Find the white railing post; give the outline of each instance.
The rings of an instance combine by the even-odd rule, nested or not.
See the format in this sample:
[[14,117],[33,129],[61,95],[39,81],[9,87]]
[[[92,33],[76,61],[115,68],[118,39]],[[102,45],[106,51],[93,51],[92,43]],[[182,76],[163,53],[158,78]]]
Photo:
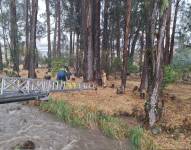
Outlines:
[[4,79],[2,77],[1,88],[1,95],[3,95],[4,85]]

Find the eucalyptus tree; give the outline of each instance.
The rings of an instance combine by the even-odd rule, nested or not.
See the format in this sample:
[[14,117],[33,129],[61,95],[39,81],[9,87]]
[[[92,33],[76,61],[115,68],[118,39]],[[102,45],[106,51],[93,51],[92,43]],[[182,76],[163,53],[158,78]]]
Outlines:
[[10,4],[10,48],[13,66],[13,70],[19,72],[19,56],[18,41],[18,29],[17,20],[16,5],[16,0],[11,0],[9,6]]
[[130,26],[131,10],[132,6],[131,8],[132,1],[131,0],[127,0],[126,3],[126,7],[127,13],[126,11],[125,26],[125,31],[124,42],[123,57],[123,61],[122,72],[121,85],[122,91],[124,94],[126,86],[127,74],[128,58],[129,49],[128,48],[129,38]]

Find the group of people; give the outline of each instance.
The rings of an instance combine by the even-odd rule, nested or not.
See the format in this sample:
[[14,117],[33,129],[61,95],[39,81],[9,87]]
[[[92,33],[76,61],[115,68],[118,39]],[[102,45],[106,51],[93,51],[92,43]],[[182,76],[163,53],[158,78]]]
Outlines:
[[[60,81],[65,81],[70,80],[70,77],[72,74],[69,69],[69,68],[65,66],[65,67],[59,69],[56,75],[56,79]],[[46,72],[45,77],[44,75],[44,79],[49,80],[51,80],[51,76],[49,72]]]
[[[60,68],[57,73],[56,75],[56,79],[59,81],[63,81],[65,82],[71,78],[72,74],[69,69],[69,68],[65,66],[61,68]],[[101,77],[101,83],[103,87],[106,87],[107,85],[106,81],[107,83],[107,78],[106,74],[104,70],[102,70]],[[51,80],[51,76],[48,71],[47,73],[46,71],[46,76],[45,74],[44,79],[49,80]]]

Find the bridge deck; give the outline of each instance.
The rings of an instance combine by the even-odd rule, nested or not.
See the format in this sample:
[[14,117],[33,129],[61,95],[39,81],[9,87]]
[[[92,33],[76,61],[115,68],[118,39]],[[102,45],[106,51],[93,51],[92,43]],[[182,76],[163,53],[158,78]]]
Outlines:
[[52,92],[67,92],[85,90],[89,90],[94,89],[94,84],[88,83],[87,83],[65,82],[53,80],[35,79],[23,78],[3,77],[1,78],[0,79],[0,104],[8,103],[13,102],[31,100],[36,99],[40,99],[46,97]]

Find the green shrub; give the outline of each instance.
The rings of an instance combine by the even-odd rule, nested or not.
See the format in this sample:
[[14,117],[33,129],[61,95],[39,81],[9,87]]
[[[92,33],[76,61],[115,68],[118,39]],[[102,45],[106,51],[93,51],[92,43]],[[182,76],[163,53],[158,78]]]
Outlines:
[[96,125],[106,136],[111,137],[115,139],[124,139],[129,137],[130,141],[134,147],[132,147],[136,150],[140,150],[138,149],[145,150],[155,150],[154,146],[155,146],[152,139],[151,139],[149,135],[145,134],[144,130],[140,127],[135,127],[131,129],[129,129],[128,125],[123,121],[119,118],[107,115],[104,114],[98,111],[94,108],[83,106],[73,106],[63,101],[55,101],[51,99],[47,102],[41,103],[40,107],[42,110],[54,113],[57,117],[73,126],[77,126],[89,128]]
[[68,66],[68,63],[67,58],[58,58],[53,60],[52,61],[52,75],[55,76],[56,75],[56,71],[57,72],[62,68],[64,67],[62,66]]
[[128,72],[131,73],[138,73],[139,72],[139,68],[135,65],[130,63],[128,65]]
[[166,66],[164,69],[164,76],[163,83],[165,88],[168,84],[174,83],[178,78],[178,72],[174,70],[171,66]]
[[115,57],[111,65],[111,71],[114,72],[120,72],[121,70],[122,64],[122,60],[120,58],[116,57],[116,59]]
[[141,140],[143,136],[143,129],[139,127],[135,127],[137,128],[132,128],[129,133],[129,135],[131,142],[132,143],[134,147],[132,147],[136,150],[142,149],[141,148]]

